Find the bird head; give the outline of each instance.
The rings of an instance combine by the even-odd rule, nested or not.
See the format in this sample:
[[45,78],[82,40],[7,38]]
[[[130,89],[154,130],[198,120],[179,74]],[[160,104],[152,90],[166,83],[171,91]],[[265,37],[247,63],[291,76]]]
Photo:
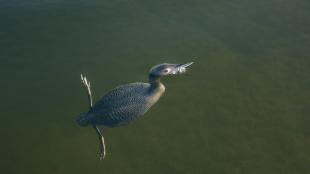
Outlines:
[[150,78],[158,78],[169,75],[173,75],[182,74],[186,72],[188,67],[194,63],[192,62],[188,62],[190,63],[180,64],[175,64],[165,63],[157,65],[152,68],[151,67],[150,74]]

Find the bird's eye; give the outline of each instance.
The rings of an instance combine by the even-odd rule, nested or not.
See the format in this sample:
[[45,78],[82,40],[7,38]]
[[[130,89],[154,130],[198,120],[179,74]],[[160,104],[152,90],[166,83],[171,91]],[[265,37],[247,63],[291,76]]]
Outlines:
[[167,73],[169,72],[169,69],[165,69],[164,72]]

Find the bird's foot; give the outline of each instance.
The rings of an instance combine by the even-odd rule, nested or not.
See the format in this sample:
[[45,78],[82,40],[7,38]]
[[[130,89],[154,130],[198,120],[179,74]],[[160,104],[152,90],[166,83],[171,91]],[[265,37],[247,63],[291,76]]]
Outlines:
[[107,148],[105,148],[104,137],[102,136],[100,137],[99,138],[99,147],[100,153],[99,151],[100,159],[101,160],[103,160],[105,157],[106,153],[105,149]]

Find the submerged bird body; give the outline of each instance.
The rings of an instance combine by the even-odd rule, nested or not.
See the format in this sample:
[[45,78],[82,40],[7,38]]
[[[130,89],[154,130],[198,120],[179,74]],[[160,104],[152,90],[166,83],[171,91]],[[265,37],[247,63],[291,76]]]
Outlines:
[[81,119],[80,124],[82,125],[93,124],[102,125],[110,127],[114,127],[128,124],[129,123],[145,113],[149,110],[151,106],[155,104],[164,92],[166,88],[159,81],[158,84],[142,83],[132,83],[124,85],[117,87],[106,94],[94,105],[88,113],[82,114],[83,119]]
[[99,138],[100,147],[100,159],[103,159],[105,156],[105,147],[104,138],[100,130],[96,125],[101,125],[109,127],[114,127],[128,124],[147,112],[159,99],[165,91],[164,85],[160,82],[160,78],[164,76],[171,75],[181,74],[185,72],[187,67],[193,62],[185,64],[171,64],[165,63],[154,66],[150,71],[149,76],[149,83],[143,83],[140,82],[136,83],[132,83],[116,87],[112,90],[106,94],[98,101],[93,105],[92,100],[90,85],[86,78],[81,75],[82,82],[87,90],[88,94],[89,104],[89,111],[81,114],[77,119],[78,125],[85,126],[92,125],[95,129],[97,133]]

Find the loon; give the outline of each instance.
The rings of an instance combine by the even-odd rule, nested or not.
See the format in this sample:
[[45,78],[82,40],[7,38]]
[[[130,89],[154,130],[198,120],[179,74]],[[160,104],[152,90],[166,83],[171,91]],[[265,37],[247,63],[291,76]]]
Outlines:
[[160,98],[165,91],[165,87],[160,81],[161,77],[172,75],[182,74],[186,72],[187,68],[194,63],[192,62],[184,64],[179,64],[163,63],[152,67],[149,73],[149,82],[145,83],[139,82],[131,83],[119,86],[106,93],[103,97],[93,105],[91,92],[90,87],[90,82],[81,73],[81,79],[84,86],[87,91],[88,95],[89,103],[89,111],[83,113],[78,116],[77,121],[80,126],[87,126],[91,125],[96,131],[98,135],[99,139],[99,151],[100,159],[104,158],[106,153],[105,148],[104,138],[98,126],[98,125],[102,125],[108,127],[114,127],[126,125],[131,122],[135,120],[140,116],[144,115]]

